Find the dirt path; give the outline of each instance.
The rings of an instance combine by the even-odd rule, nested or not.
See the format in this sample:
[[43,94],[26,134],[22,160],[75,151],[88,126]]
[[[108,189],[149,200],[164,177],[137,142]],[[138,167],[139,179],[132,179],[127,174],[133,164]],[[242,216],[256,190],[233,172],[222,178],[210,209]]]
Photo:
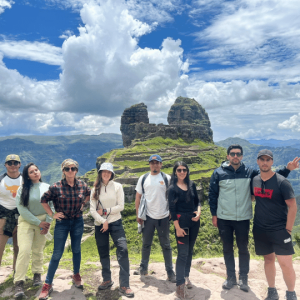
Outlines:
[[[232,300],[264,299],[266,296],[267,286],[263,269],[263,261],[251,260],[249,278],[249,285],[251,289],[248,293],[241,291],[236,287],[228,291],[223,290],[221,286],[225,278],[225,267],[223,258],[201,259],[201,258],[193,261],[190,278],[194,286],[189,292],[191,299],[198,300],[215,300],[219,299]],[[133,270],[138,267],[132,265],[130,281],[131,287],[135,294],[135,299],[142,300],[172,300],[177,298],[174,296],[175,284],[166,281],[166,274],[163,263],[152,263],[149,267],[149,275],[145,276],[139,276],[133,275]],[[72,285],[71,280],[72,273],[68,270],[58,269],[54,281],[54,290],[51,296],[51,300],[67,300],[71,299],[82,300],[86,299],[85,292],[77,289]],[[115,283],[110,291],[101,292],[96,294],[96,298],[105,300],[128,299],[125,297],[119,298],[117,290],[119,268],[115,260],[112,264],[112,278]],[[82,276],[86,284],[91,285],[98,286],[101,279],[100,263],[96,263],[97,268],[92,270],[89,274]],[[276,279],[276,284],[280,299],[284,299],[286,289],[279,265],[276,262],[276,268],[277,272]],[[0,267],[0,284],[11,274],[11,267]],[[300,278],[300,262],[298,259],[294,264],[297,278]],[[0,296],[1,297],[14,295],[11,287],[5,290]],[[298,283],[295,290],[300,297],[300,284]],[[40,294],[40,289],[35,292],[36,297]],[[45,279],[45,274],[42,278]]]

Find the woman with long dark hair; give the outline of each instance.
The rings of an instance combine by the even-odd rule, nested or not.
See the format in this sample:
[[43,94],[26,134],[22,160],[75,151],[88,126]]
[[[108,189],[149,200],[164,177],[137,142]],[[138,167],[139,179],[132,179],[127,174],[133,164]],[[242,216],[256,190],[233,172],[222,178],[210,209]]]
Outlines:
[[[37,286],[42,284],[41,277],[43,270],[43,251],[46,241],[45,235],[48,231],[52,220],[47,214],[40,202],[41,197],[49,188],[49,184],[43,183],[41,179],[41,173],[37,166],[33,163],[30,163],[24,167],[22,176],[23,178],[23,183],[18,190],[16,198],[17,207],[20,215],[18,221],[18,240],[19,252],[16,264],[16,271],[14,279],[15,287],[15,297],[24,296],[24,288],[25,276],[27,272],[30,259],[30,255],[32,252],[32,273],[34,274],[33,281],[33,285]],[[53,212],[54,212],[53,204],[50,205]]]
[[90,207],[90,212],[94,219],[95,229],[95,237],[102,267],[102,273],[103,281],[98,288],[100,290],[104,290],[113,285],[113,281],[111,279],[110,262],[109,245],[109,236],[110,234],[116,247],[117,258],[120,268],[119,277],[120,289],[119,287],[120,294],[129,297],[134,297],[134,294],[129,285],[129,262],[126,238],[122,223],[121,214],[120,212],[124,209],[124,192],[121,184],[114,181],[114,176],[113,165],[110,163],[102,163],[98,173],[98,176],[95,182],[94,187],[91,192]]
[[187,295],[186,288],[192,288],[192,284],[189,278],[193,249],[198,233],[200,225],[201,204],[197,194],[195,183],[189,179],[189,169],[186,163],[180,161],[175,163],[171,179],[171,183],[168,192],[168,197],[170,213],[175,226],[178,254],[176,264],[176,296],[182,299],[186,299]]

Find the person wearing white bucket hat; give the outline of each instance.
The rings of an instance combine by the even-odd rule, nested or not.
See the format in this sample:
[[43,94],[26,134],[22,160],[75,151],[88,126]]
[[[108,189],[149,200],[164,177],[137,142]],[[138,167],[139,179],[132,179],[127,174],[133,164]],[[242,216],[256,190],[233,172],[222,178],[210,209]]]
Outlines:
[[128,297],[134,297],[134,294],[129,285],[129,262],[127,244],[125,233],[122,223],[121,214],[120,212],[124,209],[124,192],[121,184],[114,181],[114,176],[113,165],[110,163],[102,163],[98,172],[98,176],[94,184],[94,187],[91,192],[90,207],[90,213],[94,219],[95,229],[95,237],[101,264],[103,281],[98,288],[100,290],[104,290],[112,286],[113,282],[111,279],[110,263],[109,246],[109,236],[110,234],[117,249],[116,250],[118,262],[120,267],[119,278],[120,287],[119,290],[121,295]]

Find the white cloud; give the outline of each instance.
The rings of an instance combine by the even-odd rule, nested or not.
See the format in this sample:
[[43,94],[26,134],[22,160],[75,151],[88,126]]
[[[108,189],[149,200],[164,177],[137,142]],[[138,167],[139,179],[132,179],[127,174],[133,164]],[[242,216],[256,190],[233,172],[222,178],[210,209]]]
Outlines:
[[183,50],[180,46],[181,42],[168,38],[162,41],[161,49],[138,48],[138,38],[152,31],[153,27],[134,18],[129,13],[124,2],[120,1],[107,1],[100,6],[94,3],[86,4],[80,12],[85,27],[80,28],[80,35],[68,38],[63,44],[63,71],[60,78],[63,90],[67,93],[73,104],[65,102],[65,109],[72,111],[81,111],[89,113],[96,112],[103,115],[110,116],[120,115],[125,108],[138,102],[145,102],[151,105],[159,99],[175,89],[182,80],[180,73],[187,69],[187,63],[182,59]]
[[[120,0],[114,1],[102,1],[100,6],[94,1],[84,4],[80,14],[84,26],[79,28],[79,36],[71,35],[65,40],[61,49],[45,43],[3,40],[0,44],[0,110],[8,112],[17,108],[25,122],[30,119],[23,117],[27,112],[36,118],[35,129],[24,126],[16,131],[12,126],[10,132],[20,132],[26,128],[31,131],[37,131],[45,133],[65,131],[72,132],[97,132],[107,130],[119,132],[120,116],[125,108],[142,101],[151,109],[156,110],[163,107],[185,92],[184,88],[188,85],[188,76],[183,73],[188,71],[189,62],[183,60],[183,51],[180,40],[176,41],[170,38],[163,39],[160,49],[140,48],[138,44],[138,38],[150,32],[156,27],[140,21],[132,16],[127,8],[126,3]],[[26,59],[52,64],[61,64],[62,72],[58,81],[37,81],[21,75],[17,70],[11,70],[7,68],[2,60],[3,55],[13,58]],[[17,119],[11,115],[11,122]],[[8,122],[3,122],[4,127],[8,126]],[[81,115],[76,119],[75,114]]]
[[63,135],[80,134],[92,134],[96,135],[104,132],[108,133],[111,132],[120,133],[114,129],[120,124],[120,118],[108,118],[95,115],[89,115],[68,113],[61,112],[63,113],[39,113],[7,111],[5,113],[0,111],[0,116],[2,121],[0,124],[0,135],[7,135],[6,131],[9,126],[12,129],[14,133],[23,134],[40,134],[55,135],[59,134]]
[[297,114],[299,115],[295,115],[291,116],[288,120],[283,121],[283,122],[278,124],[278,128],[286,130],[292,130],[294,132],[300,132],[300,113]]
[[65,30],[62,35],[59,36],[59,38],[64,39],[66,39],[73,35],[74,35],[73,31],[69,30]]
[[251,128],[251,129],[248,130],[244,132],[240,132],[239,134],[234,135],[234,137],[238,137],[244,139],[248,139],[261,138],[266,139],[266,137],[267,137],[274,134],[275,132],[275,131],[269,128],[267,129],[258,129],[256,130]]
[[12,5],[13,3],[14,5],[14,1],[10,0],[0,0],[0,14],[4,12],[6,8],[9,8],[10,9]]
[[61,48],[53,46],[43,42],[29,42],[24,40],[22,41],[18,41],[8,40],[4,38],[4,40],[0,41],[0,52],[5,56],[10,58],[30,60],[39,62],[51,65],[62,65],[62,57]]

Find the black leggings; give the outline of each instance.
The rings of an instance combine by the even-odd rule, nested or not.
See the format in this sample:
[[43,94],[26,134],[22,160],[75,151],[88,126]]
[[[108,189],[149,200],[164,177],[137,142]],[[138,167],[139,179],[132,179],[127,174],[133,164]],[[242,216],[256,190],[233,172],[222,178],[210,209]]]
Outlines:
[[189,228],[189,235],[185,235],[184,237],[177,237],[175,229],[175,233],[177,244],[178,254],[176,264],[176,284],[177,286],[181,285],[185,283],[185,277],[189,277],[190,270],[194,245],[199,231],[200,225],[200,221],[196,222],[190,220],[196,215],[193,213],[181,213],[177,214],[180,228]]

